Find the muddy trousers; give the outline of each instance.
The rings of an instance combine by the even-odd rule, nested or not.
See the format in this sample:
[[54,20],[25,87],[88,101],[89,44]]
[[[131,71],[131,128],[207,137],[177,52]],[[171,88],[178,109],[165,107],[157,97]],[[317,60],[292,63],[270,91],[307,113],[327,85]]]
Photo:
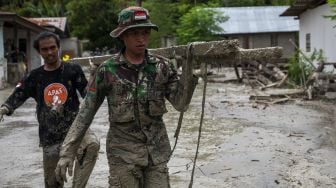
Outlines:
[[109,167],[109,188],[170,188],[169,179],[169,174],[168,170],[167,163],[162,163],[158,165],[154,165],[150,162],[149,166],[140,166],[123,162],[113,157],[108,157]]
[[[99,140],[97,138],[90,129],[89,129],[84,137],[78,150],[74,166],[75,166],[72,187],[75,188],[83,188],[85,187],[93,169],[97,159],[100,146]],[[44,147],[43,148],[43,162],[44,172],[45,188],[61,188],[64,186],[56,181],[55,170],[60,157],[59,156],[60,148],[62,143]]]

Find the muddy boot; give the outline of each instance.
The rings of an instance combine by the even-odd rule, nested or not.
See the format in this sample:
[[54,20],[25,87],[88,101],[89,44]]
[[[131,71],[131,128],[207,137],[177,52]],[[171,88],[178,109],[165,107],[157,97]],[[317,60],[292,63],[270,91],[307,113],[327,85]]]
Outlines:
[[92,132],[89,129],[84,137],[79,149],[78,148],[78,153],[77,158],[75,163],[75,167],[73,181],[72,187],[75,188],[83,188],[85,187],[93,169],[97,159],[100,146],[99,140],[96,137]]

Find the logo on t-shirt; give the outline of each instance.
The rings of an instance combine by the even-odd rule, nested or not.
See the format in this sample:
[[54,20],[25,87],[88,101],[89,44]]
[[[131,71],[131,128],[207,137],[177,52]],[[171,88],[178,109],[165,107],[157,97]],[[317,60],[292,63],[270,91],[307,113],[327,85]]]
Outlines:
[[44,89],[44,100],[46,105],[50,107],[51,107],[52,110],[57,110],[58,107],[66,102],[68,95],[66,88],[63,84],[58,83],[54,83],[49,85]]

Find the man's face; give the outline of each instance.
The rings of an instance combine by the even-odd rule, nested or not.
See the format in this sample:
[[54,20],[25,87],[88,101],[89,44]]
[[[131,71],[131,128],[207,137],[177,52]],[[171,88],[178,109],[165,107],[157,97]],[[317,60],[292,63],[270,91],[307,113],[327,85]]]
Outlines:
[[58,54],[59,50],[58,46],[57,45],[56,41],[53,37],[50,37],[42,39],[39,42],[39,53],[42,57],[44,60],[45,64],[55,64],[58,62],[59,58]]
[[124,32],[120,37],[123,41],[126,48],[129,52],[134,54],[135,55],[140,55],[144,53],[146,48],[147,48],[149,41],[151,30],[150,28],[133,28],[135,29],[130,29]]

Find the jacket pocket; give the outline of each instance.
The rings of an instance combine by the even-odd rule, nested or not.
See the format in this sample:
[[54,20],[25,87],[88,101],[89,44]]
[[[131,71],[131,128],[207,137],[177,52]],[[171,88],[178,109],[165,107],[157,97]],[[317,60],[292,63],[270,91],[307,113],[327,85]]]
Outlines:
[[115,122],[128,122],[133,121],[135,120],[134,111],[134,107],[133,103],[122,103],[124,104],[115,105],[111,105],[110,109],[110,121]]
[[164,92],[165,94],[164,90],[156,87],[156,88],[149,90],[148,95],[149,115],[154,116],[160,116],[167,112],[167,110],[165,105]]
[[149,100],[149,115],[154,116],[160,116],[167,112],[166,106],[165,105],[165,101],[163,100],[156,99],[158,100]]

